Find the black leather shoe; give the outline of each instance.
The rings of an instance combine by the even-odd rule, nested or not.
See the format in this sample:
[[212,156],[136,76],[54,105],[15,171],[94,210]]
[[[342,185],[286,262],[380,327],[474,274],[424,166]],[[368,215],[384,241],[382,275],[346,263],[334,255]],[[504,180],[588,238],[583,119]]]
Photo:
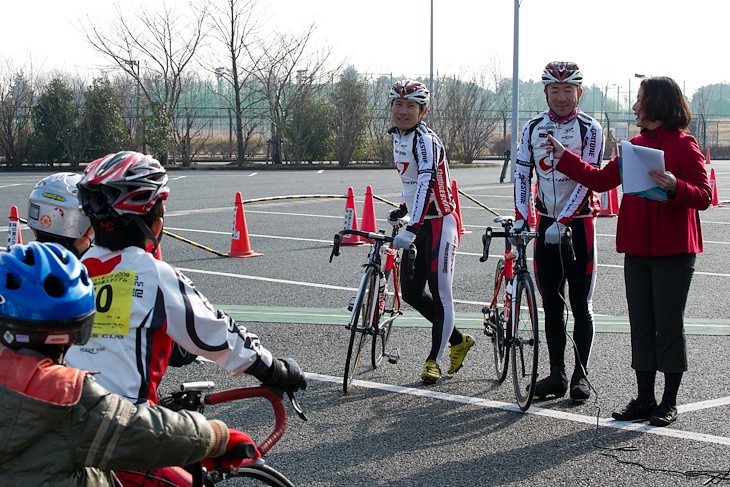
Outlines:
[[654,426],[664,427],[669,425],[675,421],[677,417],[677,407],[666,403],[660,403],[658,407],[654,410],[649,419],[649,423]]
[[654,415],[653,414],[657,408],[656,401],[648,402],[642,402],[636,399],[632,399],[622,411],[612,413],[613,418],[620,421],[626,421],[647,420]]
[[578,402],[583,402],[587,400],[590,396],[590,390],[587,379],[580,374],[573,374],[571,381],[570,388],[570,396],[573,401]]
[[567,378],[564,371],[559,369],[552,369],[550,375],[546,378],[536,382],[534,396],[540,399],[550,396],[558,398],[565,396],[568,388]]

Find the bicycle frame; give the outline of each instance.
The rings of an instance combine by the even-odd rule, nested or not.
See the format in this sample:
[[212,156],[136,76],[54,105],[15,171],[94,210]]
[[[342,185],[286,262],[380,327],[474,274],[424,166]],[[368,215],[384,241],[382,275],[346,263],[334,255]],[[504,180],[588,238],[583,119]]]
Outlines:
[[[539,236],[539,232],[517,231],[512,228],[513,220],[509,217],[497,217],[494,222],[502,224],[504,231],[495,232],[491,227],[487,227],[485,234],[482,238],[484,245],[483,254],[479,262],[486,262],[492,237],[501,237],[505,238],[504,267],[499,276],[505,276],[504,285],[511,285],[513,293],[516,287],[516,280],[530,271],[527,267],[526,248],[528,242]],[[515,311],[511,292],[507,292],[505,299],[504,307],[505,313],[510,313],[504,317],[510,322],[510,326],[508,338],[514,336],[516,324],[512,319]],[[495,286],[494,294],[489,307],[493,309],[497,306],[497,302],[501,288],[502,279],[498,279],[499,286]]]

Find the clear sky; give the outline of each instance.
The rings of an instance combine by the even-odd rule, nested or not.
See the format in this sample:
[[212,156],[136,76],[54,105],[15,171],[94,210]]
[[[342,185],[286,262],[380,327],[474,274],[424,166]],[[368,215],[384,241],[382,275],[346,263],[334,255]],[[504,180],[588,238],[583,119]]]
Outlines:
[[[700,85],[730,82],[730,64],[727,57],[730,25],[720,0],[522,0],[520,8],[519,78],[537,80],[545,64],[553,60],[572,60],[580,65],[586,84],[607,88],[610,98],[627,96],[630,84],[633,98],[638,84],[635,74],[672,76],[690,96]],[[269,13],[269,26],[282,31],[301,32],[313,22],[316,26],[311,46],[329,47],[333,59],[354,65],[361,73],[428,76],[430,69],[430,0],[385,1],[381,0],[258,0],[258,5]],[[15,66],[26,65],[29,59],[44,69],[60,68],[70,72],[84,71],[100,61],[84,39],[79,26],[87,16],[103,21],[113,15],[115,0],[5,0],[2,7],[3,25],[0,34],[0,59],[11,60]],[[449,75],[486,70],[497,66],[505,77],[511,77],[513,53],[513,0],[434,0],[434,74]],[[188,0],[165,0],[168,5],[183,12]],[[148,10],[162,4],[163,0],[145,0]],[[139,3],[134,0],[122,0],[125,6]]]

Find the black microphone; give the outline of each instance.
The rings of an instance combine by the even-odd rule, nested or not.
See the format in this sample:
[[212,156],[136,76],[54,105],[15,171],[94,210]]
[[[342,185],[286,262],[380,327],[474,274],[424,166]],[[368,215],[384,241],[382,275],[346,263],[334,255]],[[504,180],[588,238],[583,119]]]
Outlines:
[[[549,120],[545,125],[545,129],[548,135],[550,135],[554,137],[555,132],[557,128],[556,124],[551,120]],[[554,165],[554,157],[553,152],[550,152],[550,162],[551,166]]]

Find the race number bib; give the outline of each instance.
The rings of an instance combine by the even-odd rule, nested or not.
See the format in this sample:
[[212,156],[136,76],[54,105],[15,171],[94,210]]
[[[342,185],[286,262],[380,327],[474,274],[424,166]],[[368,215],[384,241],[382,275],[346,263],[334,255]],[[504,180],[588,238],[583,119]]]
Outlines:
[[91,278],[95,287],[96,312],[92,334],[101,335],[127,335],[129,331],[136,271],[119,271]]

